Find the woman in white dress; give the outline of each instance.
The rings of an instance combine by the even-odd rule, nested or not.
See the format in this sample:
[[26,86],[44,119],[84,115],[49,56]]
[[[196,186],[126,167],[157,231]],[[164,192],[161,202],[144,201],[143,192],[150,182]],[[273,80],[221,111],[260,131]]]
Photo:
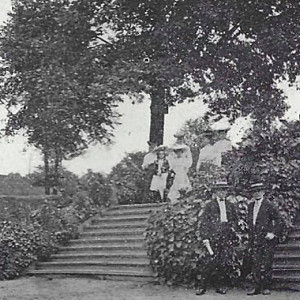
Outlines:
[[172,203],[176,203],[180,196],[180,192],[186,193],[192,190],[191,186],[190,181],[187,174],[192,164],[192,158],[190,154],[190,149],[187,145],[183,144],[176,144],[171,148],[172,152],[168,158],[170,166],[171,171],[175,172],[174,180],[169,192],[168,197]]

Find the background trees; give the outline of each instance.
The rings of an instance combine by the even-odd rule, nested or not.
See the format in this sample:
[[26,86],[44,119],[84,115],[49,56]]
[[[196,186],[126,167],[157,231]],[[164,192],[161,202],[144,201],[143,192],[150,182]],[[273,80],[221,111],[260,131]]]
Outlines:
[[15,4],[9,20],[2,30],[0,45],[0,55],[3,60],[1,67],[1,86],[0,95],[9,112],[6,130],[6,134],[13,134],[21,130],[25,130],[29,143],[40,149],[44,156],[45,178],[45,185],[46,193],[50,192],[50,171],[52,167],[54,176],[53,181],[58,180],[61,160],[80,154],[93,141],[98,141],[105,144],[109,142],[112,135],[112,131],[118,115],[115,110],[116,102],[107,91],[103,91],[101,87],[101,80],[98,75],[103,73],[100,59],[99,50],[96,46],[96,33],[92,30],[93,4],[85,1],[20,1]]
[[193,0],[135,1],[124,0],[116,1],[105,0],[45,1],[21,0],[16,2],[11,18],[2,31],[0,55],[3,59],[1,97],[10,112],[6,134],[10,134],[25,127],[30,143],[41,149],[45,159],[46,175],[51,164],[57,169],[62,159],[82,152],[93,139],[105,144],[108,140],[117,115],[115,109],[121,94],[135,97],[147,94],[151,96],[151,114],[150,141],[159,144],[163,143],[164,115],[170,106],[200,96],[209,108],[208,116],[226,115],[232,120],[250,114],[259,123],[270,124],[273,119],[282,116],[287,108],[283,91],[278,86],[278,82],[285,80],[295,84],[299,71],[299,28],[300,4],[290,1],[276,0],[243,2],[210,0],[198,1]]

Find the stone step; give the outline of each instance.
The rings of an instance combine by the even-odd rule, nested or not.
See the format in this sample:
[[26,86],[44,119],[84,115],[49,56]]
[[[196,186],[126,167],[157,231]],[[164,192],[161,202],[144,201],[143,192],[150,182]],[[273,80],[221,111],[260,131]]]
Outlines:
[[83,244],[79,244],[75,245],[62,247],[59,247],[59,251],[68,252],[84,252],[88,251],[89,252],[93,251],[99,253],[111,251],[134,251],[134,253],[137,251],[143,251],[147,250],[145,246],[140,244],[114,245],[109,245],[87,244],[89,245]]
[[300,224],[296,224],[291,230],[291,232],[295,233],[299,233],[300,231]]
[[93,236],[91,237],[81,238],[73,240],[68,241],[68,245],[87,244],[100,244],[107,245],[107,244],[112,245],[119,244],[117,245],[137,244],[144,244],[146,243],[143,237],[144,236],[125,236],[107,237],[107,236],[98,238],[97,236]]
[[85,228],[83,232],[80,235],[80,237],[96,236],[100,237],[104,237],[123,236],[143,236],[144,232],[145,234],[145,229],[143,228],[134,228],[130,229],[126,228],[114,229],[100,229],[102,228],[97,229],[97,230],[93,228],[91,229],[87,229]]
[[276,254],[275,252],[274,258],[275,262],[277,260],[292,261],[296,260],[300,260],[300,254],[299,252],[293,253],[289,253],[277,252]]
[[294,240],[298,240],[296,241],[300,240],[300,232],[293,232],[289,234],[289,239]]
[[148,260],[140,261],[136,260],[118,261],[107,260],[109,261],[90,260],[84,261],[72,261],[66,260],[68,261],[60,261],[40,262],[36,264],[36,269],[46,269],[50,268],[55,269],[63,268],[66,269],[70,269],[74,268],[76,269],[80,268],[93,269],[98,269],[100,268],[104,270],[116,269],[119,270],[134,270],[139,269],[148,271],[149,267],[150,268]]
[[108,209],[111,210],[132,210],[149,209],[153,210],[156,209],[160,209],[167,205],[166,203],[147,203],[143,204],[134,204],[120,205],[116,205]]
[[123,261],[129,259],[143,260],[147,260],[149,263],[149,259],[146,251],[131,251],[133,252],[127,251],[116,251],[112,252],[107,252],[97,253],[93,252],[69,253],[59,253],[51,255],[51,258],[56,261],[63,260],[67,260],[69,259],[75,261],[82,260],[97,260],[95,259],[102,260],[119,260]]
[[44,270],[29,270],[27,274],[32,276],[33,275],[38,276],[36,275],[52,276],[59,275],[57,276],[64,275],[81,275],[96,276],[102,279],[123,280],[133,280],[151,282],[155,281],[153,273],[149,271],[147,272],[134,270],[136,271],[115,270],[111,270],[108,272],[107,270],[99,269],[95,270],[79,269],[48,269]]
[[109,224],[126,223],[130,222],[131,224],[136,223],[140,223],[142,222],[147,223],[148,215],[139,215],[125,216],[121,215],[119,216],[112,216],[114,217],[105,216],[102,218],[96,218],[92,220],[92,224]]
[[100,229],[107,230],[112,230],[131,229],[136,229],[141,228],[146,229],[147,225],[147,223],[143,221],[141,222],[120,222],[114,224],[106,223],[108,224],[103,223],[99,224],[97,223],[98,219],[97,221],[96,219],[96,224],[94,224],[84,227],[84,230],[96,230]]
[[286,277],[293,276],[298,276],[300,281],[300,269],[285,268],[283,269],[274,269],[273,272],[273,276],[282,276]]
[[278,270],[283,271],[287,270],[288,272],[288,270],[292,271],[296,271],[300,272],[300,264],[289,264],[291,265],[283,264],[273,264],[273,270],[276,271]]
[[160,209],[162,205],[151,204],[141,205],[116,206],[105,211],[100,215],[91,219],[89,225],[85,225],[78,239],[70,240],[68,246],[59,247],[58,252],[50,257],[49,261],[36,263],[35,270],[30,270],[28,275],[90,275],[100,277],[104,279],[138,280],[153,281],[155,277],[153,272],[150,267],[150,261],[147,252],[146,242],[144,238],[144,234],[147,226],[147,221],[151,212]]
[[142,208],[138,209],[111,209],[106,211],[102,213],[102,216],[118,216],[122,215],[126,216],[135,215],[149,215],[153,212],[159,211],[161,209],[159,208]]
[[272,276],[273,280],[279,281],[290,282],[295,282],[300,283],[300,276],[296,274],[291,275],[279,274],[275,274]]
[[277,251],[299,251],[300,249],[300,243],[298,242],[290,242],[286,244],[279,244],[277,247]]

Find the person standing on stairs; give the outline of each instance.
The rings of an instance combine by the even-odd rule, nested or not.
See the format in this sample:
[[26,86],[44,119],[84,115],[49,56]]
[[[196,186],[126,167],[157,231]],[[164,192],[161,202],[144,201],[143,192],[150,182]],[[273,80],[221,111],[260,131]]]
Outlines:
[[164,202],[166,199],[168,191],[167,189],[168,187],[168,179],[170,171],[169,160],[168,162],[167,155],[167,147],[163,145],[160,145],[153,150],[153,153],[155,153],[156,157],[155,161],[151,164],[152,166],[152,178],[150,186],[150,190],[153,194],[153,198],[155,202]]
[[205,294],[208,283],[214,279],[213,283],[215,284],[217,293],[222,294],[226,294],[229,283],[229,276],[233,263],[233,253],[235,242],[239,241],[236,235],[236,229],[238,221],[236,210],[233,204],[226,199],[228,194],[229,188],[227,182],[220,181],[213,185],[212,196],[212,200],[206,204],[201,217],[202,218],[200,228],[203,239],[203,243],[207,250],[209,255],[209,263],[205,266],[199,265],[199,272],[195,286],[196,290],[196,295],[201,295]]
[[283,227],[283,222],[278,209],[273,203],[266,199],[265,191],[265,187],[263,183],[256,183],[251,185],[252,196],[254,201],[249,205],[248,212],[249,242],[251,258],[252,263],[251,263],[254,282],[254,289],[246,294],[249,295],[256,295],[261,293],[264,295],[269,295],[270,291],[272,276],[272,267],[275,249],[281,235]]
[[177,139],[175,143],[171,148],[171,151],[168,158],[170,165],[171,173],[172,171],[173,181],[169,190],[168,197],[173,205],[174,204],[178,203],[178,199],[183,195],[191,191],[192,187],[188,176],[188,172],[193,162],[190,147],[184,143],[184,134],[179,132],[173,136]]

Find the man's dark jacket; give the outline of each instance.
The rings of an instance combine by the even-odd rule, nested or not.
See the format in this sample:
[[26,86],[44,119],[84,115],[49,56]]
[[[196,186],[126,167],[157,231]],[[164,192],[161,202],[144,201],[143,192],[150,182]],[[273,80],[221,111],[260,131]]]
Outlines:
[[255,225],[253,225],[253,218],[254,202],[249,205],[248,215],[249,237],[250,245],[262,245],[267,243],[266,237],[267,233],[272,233],[276,236],[273,242],[278,242],[278,240],[282,234],[283,224],[278,210],[274,204],[268,200],[264,199],[261,204],[257,217]]
[[205,207],[201,216],[202,220],[201,225],[201,235],[203,239],[209,239],[212,244],[218,243],[220,236],[225,234],[229,240],[237,238],[235,232],[237,225],[238,220],[236,210],[234,206],[230,201],[224,200],[225,202],[228,222],[223,224],[220,220],[220,209],[217,200],[213,200],[208,202]]

